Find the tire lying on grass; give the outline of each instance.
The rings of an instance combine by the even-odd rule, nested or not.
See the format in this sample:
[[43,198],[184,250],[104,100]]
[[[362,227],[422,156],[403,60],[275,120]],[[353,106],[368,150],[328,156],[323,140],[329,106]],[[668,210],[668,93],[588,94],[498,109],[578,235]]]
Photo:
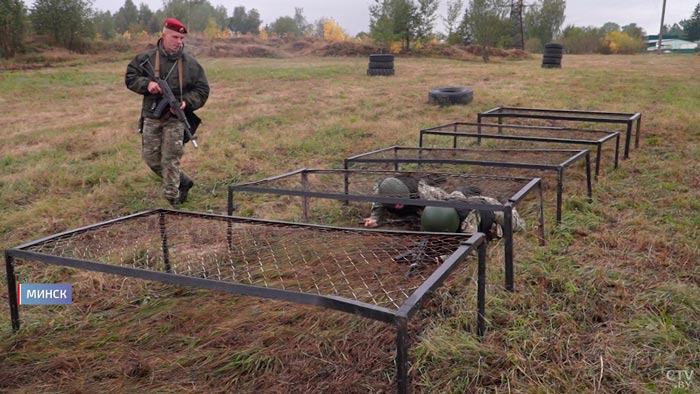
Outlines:
[[457,105],[465,105],[470,103],[473,99],[473,90],[463,87],[443,87],[429,90],[429,103],[442,106]]

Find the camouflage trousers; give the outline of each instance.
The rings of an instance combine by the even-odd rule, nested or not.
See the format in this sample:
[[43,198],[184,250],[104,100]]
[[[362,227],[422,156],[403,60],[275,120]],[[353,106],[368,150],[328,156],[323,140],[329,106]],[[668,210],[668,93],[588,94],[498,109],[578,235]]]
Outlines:
[[181,176],[180,165],[180,160],[184,153],[183,141],[184,129],[184,124],[173,117],[169,117],[165,120],[144,118],[142,137],[142,157],[144,161],[155,174],[162,178],[163,182],[163,193],[165,198],[169,200],[176,200],[179,196],[179,188]]

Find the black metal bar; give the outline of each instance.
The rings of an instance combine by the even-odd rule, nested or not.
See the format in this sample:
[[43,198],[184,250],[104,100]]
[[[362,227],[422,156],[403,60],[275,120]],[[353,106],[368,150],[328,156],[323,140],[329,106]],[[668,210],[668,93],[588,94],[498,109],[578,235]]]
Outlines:
[[504,236],[505,270],[505,284],[506,290],[513,292],[514,290],[514,263],[513,248],[514,244],[513,239],[513,230],[512,225],[513,221],[512,214],[512,207],[508,202],[505,206],[504,215],[504,221],[503,228]]
[[452,201],[430,200],[391,197],[379,195],[356,195],[336,193],[313,192],[295,191],[296,190],[266,188],[260,187],[232,186],[238,191],[275,194],[280,195],[303,196],[316,198],[320,198],[366,202],[373,202],[389,204],[418,205],[424,206],[429,205],[447,207],[462,207],[475,209],[480,207],[487,209],[499,211],[503,209],[501,205],[486,205],[461,201]]
[[556,202],[556,216],[557,224],[561,224],[562,218],[562,206],[563,184],[563,175],[564,167],[558,169],[557,174]]
[[487,243],[485,242],[478,246],[477,291],[477,334],[480,338],[484,336],[485,330],[485,310],[486,276],[486,253]]
[[273,288],[262,287],[237,283],[232,283],[215,280],[185,276],[163,272],[146,270],[139,268],[118,266],[79,259],[59,257],[45,254],[9,248],[8,252],[15,257],[56,265],[67,266],[87,270],[172,284],[226,292],[231,294],[252,296],[285,301],[337,310],[343,312],[358,315],[363,317],[388,323],[392,323],[396,315],[395,311],[382,307],[337,296],[312,294]]
[[637,120],[636,134],[635,139],[635,148],[639,148],[640,137],[641,131],[641,123],[642,117],[641,113],[636,113],[635,116]]
[[26,243],[15,247],[15,249],[22,249],[30,247],[56,239],[68,236],[70,236],[97,229],[103,227],[109,226],[141,216],[148,216],[159,212],[163,209],[154,209],[136,213],[122,217],[105,221],[91,225],[67,231]]
[[625,141],[625,146],[623,159],[629,159],[630,142],[632,137],[632,131],[633,123],[637,120],[637,128],[635,138],[635,148],[639,147],[638,143],[641,132],[641,113],[626,113],[594,111],[568,110],[562,110],[535,108],[513,107],[498,107],[478,114],[478,118],[480,122],[485,117],[498,117],[499,121],[504,117],[556,120],[567,121],[575,121],[601,123],[626,124]]
[[[302,209],[303,213],[302,213],[304,221],[308,221],[309,205],[309,199],[307,195],[305,195],[301,197],[302,199]],[[301,175],[301,186],[303,191],[308,191],[309,184],[308,179],[308,172],[304,171]]]
[[595,175],[596,179],[598,178],[599,172],[601,157],[602,146],[598,144],[597,149],[596,156]]
[[542,182],[538,183],[537,197],[539,202],[538,217],[539,224],[540,230],[539,229],[540,246],[544,246],[546,241],[545,238],[545,225],[544,208],[543,195],[543,191]]
[[[457,139],[456,134],[453,138],[453,148],[457,148]],[[454,124],[453,129],[453,134],[457,132],[457,124]],[[480,139],[478,139],[477,142],[477,144],[480,144]],[[479,128],[479,132],[480,134],[480,130]],[[422,138],[422,134],[421,132],[421,136]]]
[[484,233],[476,233],[467,240],[461,243],[458,249],[454,252],[427,278],[401,306],[396,313],[401,316],[412,317],[431,293],[447,279],[450,273],[456,269],[458,265],[464,261],[471,251],[473,251],[479,244],[487,242]]
[[166,272],[170,273],[172,269],[170,262],[168,242],[166,225],[165,212],[161,212],[159,215],[159,227],[161,239],[163,256],[165,271]]
[[620,135],[618,132],[618,134],[616,137],[615,148],[614,165],[614,169],[618,169],[619,159],[620,139]]
[[625,143],[624,154],[623,159],[628,159],[629,157],[630,144],[631,136],[633,123],[630,121],[627,122],[626,132]]
[[397,317],[395,322],[397,333],[396,343],[397,347],[396,362],[397,394],[409,394],[408,355],[408,344],[407,346],[408,335],[407,318]]
[[586,165],[586,175],[587,185],[588,199],[589,203],[592,203],[593,199],[592,185],[591,174],[591,170],[590,155],[588,151],[586,151],[585,161]]
[[5,252],[6,271],[8,290],[8,299],[10,311],[10,317],[13,331],[18,331],[20,328],[17,287],[15,274],[14,271],[14,258],[9,253]]

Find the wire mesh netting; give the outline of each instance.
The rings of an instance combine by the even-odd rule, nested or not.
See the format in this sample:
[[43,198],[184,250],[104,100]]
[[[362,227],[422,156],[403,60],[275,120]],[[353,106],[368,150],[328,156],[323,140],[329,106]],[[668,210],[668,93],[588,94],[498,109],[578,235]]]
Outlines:
[[78,231],[70,232],[22,247],[23,251],[157,272],[167,272],[179,276],[198,278],[319,295],[336,296],[388,308],[398,308],[435,270],[444,259],[450,256],[469,237],[459,234],[421,234],[401,232],[369,231],[302,225],[171,211],[155,211]]

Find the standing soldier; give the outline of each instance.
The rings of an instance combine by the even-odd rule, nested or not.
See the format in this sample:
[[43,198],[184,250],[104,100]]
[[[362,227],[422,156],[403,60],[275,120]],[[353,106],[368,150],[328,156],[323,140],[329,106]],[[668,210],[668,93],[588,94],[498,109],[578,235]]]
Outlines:
[[127,88],[143,96],[139,129],[142,134],[142,156],[144,161],[163,181],[163,195],[173,207],[186,202],[189,191],[195,183],[180,170],[180,160],[184,152],[185,124],[174,115],[173,110],[165,107],[163,102],[163,92],[153,77],[165,80],[181,103],[180,106],[195,129],[199,120],[193,112],[206,104],[210,90],[204,70],[192,56],[183,52],[186,28],[178,19],[166,18],[162,33],[155,47],[138,55],[128,64],[125,76],[125,81]]

